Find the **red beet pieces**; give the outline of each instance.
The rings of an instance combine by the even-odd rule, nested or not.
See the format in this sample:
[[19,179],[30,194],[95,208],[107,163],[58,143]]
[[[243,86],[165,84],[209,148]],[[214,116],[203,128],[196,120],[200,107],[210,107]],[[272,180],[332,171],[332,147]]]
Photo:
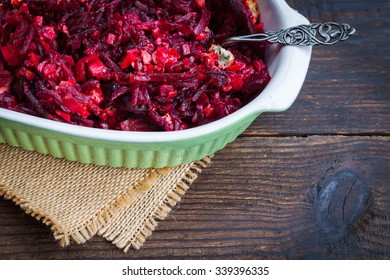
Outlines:
[[170,131],[186,129],[215,121],[234,112],[258,95],[271,79],[263,62],[263,46],[243,44],[225,48],[220,47],[221,40],[229,36],[244,34],[251,30],[261,31],[262,26],[257,13],[248,14],[249,7],[253,12],[253,2],[240,0],[243,4],[238,5],[231,1],[227,4],[220,0],[129,0],[125,1],[89,0],[47,0],[4,0],[0,5],[0,107],[53,120],[91,127],[132,131]]

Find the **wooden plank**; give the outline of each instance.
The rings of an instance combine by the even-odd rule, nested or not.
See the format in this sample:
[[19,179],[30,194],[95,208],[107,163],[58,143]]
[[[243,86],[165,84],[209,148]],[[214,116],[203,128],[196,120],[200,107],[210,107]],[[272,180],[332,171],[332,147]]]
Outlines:
[[[148,258],[170,259],[177,258],[213,259],[256,259],[273,258],[277,259],[304,258],[317,259],[352,258],[377,259],[390,258],[390,137],[367,137],[314,136],[310,137],[242,137],[217,154],[211,167],[205,170],[178,206],[166,220],[160,223],[156,231],[148,240],[142,250],[123,253],[111,244],[97,237],[84,245],[74,245],[61,250],[53,239],[48,229],[20,211],[8,201],[0,200],[0,259],[59,258],[139,259]],[[338,188],[334,190],[329,202],[333,210],[330,221],[325,219],[326,227],[318,215],[320,206],[328,201],[321,199],[321,193],[329,184],[329,179],[336,180]],[[351,171],[354,177],[340,177],[340,170],[344,174]],[[357,191],[368,194],[365,200]],[[355,205],[365,206],[360,213]],[[351,178],[357,182],[348,183]],[[342,230],[333,230],[336,226]]]
[[389,37],[384,35],[390,33],[390,1],[384,1],[331,1],[290,1],[291,6],[298,10],[313,22],[335,21],[349,23],[357,29],[357,35],[342,43],[329,47],[318,46],[313,49],[312,59],[307,78],[298,98],[290,109],[282,113],[267,113],[259,117],[245,133],[245,135],[296,135],[329,134],[359,135],[363,134],[390,135],[390,115],[390,50]]

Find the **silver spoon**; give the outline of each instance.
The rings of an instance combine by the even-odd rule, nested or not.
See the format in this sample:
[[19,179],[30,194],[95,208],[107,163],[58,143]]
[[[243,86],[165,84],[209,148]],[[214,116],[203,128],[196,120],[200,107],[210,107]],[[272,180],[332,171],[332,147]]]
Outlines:
[[224,40],[221,46],[225,46],[229,44],[243,42],[265,42],[278,43],[288,45],[310,46],[319,45],[332,45],[340,41],[343,41],[347,39],[352,35],[356,33],[356,30],[346,23],[327,22],[325,23],[313,23],[306,25],[300,25],[291,27],[286,29],[282,29],[275,31],[271,31],[264,33],[260,33],[248,35],[231,37]]

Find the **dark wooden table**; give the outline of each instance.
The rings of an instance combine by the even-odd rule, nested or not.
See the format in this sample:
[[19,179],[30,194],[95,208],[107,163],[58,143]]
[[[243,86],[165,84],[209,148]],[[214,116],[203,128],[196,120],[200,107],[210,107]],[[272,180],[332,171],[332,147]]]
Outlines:
[[313,52],[312,61],[305,84],[297,100],[288,111],[277,114],[263,114],[234,142],[216,154],[211,167],[204,171],[169,217],[161,223],[142,249],[124,254],[113,245],[98,237],[83,245],[74,245],[61,250],[53,239],[49,229],[25,214],[10,202],[0,198],[0,259],[234,259],[390,259],[390,1],[383,0],[288,0],[290,4],[313,22],[329,21],[348,22],[358,30],[358,35],[346,42],[332,47],[316,47]]

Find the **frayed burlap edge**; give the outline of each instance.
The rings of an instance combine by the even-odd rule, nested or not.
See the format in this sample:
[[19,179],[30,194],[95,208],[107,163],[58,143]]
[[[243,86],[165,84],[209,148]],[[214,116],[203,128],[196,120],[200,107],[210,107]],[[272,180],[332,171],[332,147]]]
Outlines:
[[[33,217],[50,228],[53,233],[54,239],[58,241],[61,247],[69,246],[72,241],[78,244],[84,243],[90,239],[103,227],[109,225],[111,218],[118,214],[122,209],[136,200],[143,193],[150,189],[156,181],[158,174],[164,175],[169,172],[170,168],[163,168],[159,169],[150,169],[150,172],[135,186],[126,190],[126,192],[118,197],[118,198],[98,212],[93,219],[86,222],[83,227],[71,232],[66,231],[61,225],[44,210],[31,206],[28,200],[21,195],[5,189],[5,186],[0,185],[0,196],[12,201],[17,205],[27,214]],[[145,222],[143,227],[135,238],[136,242],[121,246],[116,245],[127,252],[132,245],[135,249],[139,249],[145,241],[152,233],[155,229],[157,225],[157,220],[163,220],[186,192],[202,170],[209,165],[211,161],[211,156],[195,162],[194,162],[180,181],[176,186],[166,197],[154,212],[154,214]]]
[[181,199],[182,197],[190,187],[190,186],[197,178],[204,168],[208,167],[211,163],[212,156],[208,156],[198,161],[193,162],[180,180],[176,185],[164,198],[152,213],[145,221],[142,228],[140,228],[132,240],[128,240],[125,236],[117,236],[113,232],[113,236],[109,235],[105,235],[104,229],[98,232],[98,234],[109,240],[119,248],[124,250],[126,254],[130,248],[140,249],[145,242],[147,238],[151,235],[158,225],[158,221],[164,220]]
[[62,236],[60,243],[62,246],[65,242],[69,242],[69,236],[63,229],[55,219],[51,218],[49,214],[44,211],[40,209],[34,209],[25,198],[21,195],[8,190],[5,190],[3,185],[0,185],[0,195],[5,199],[10,200],[20,207],[27,214],[35,218],[50,228],[54,234],[54,236]]
[[111,203],[96,213],[95,217],[87,222],[80,228],[74,231],[68,231],[61,227],[60,223],[53,218],[44,210],[31,206],[29,202],[22,195],[13,192],[9,190],[5,190],[4,186],[0,185],[0,195],[5,199],[13,201],[17,205],[27,214],[33,217],[50,228],[53,233],[54,239],[58,241],[61,247],[65,247],[71,244],[72,241],[78,244],[84,243],[95,235],[99,229],[105,225],[110,223],[111,218],[118,213],[121,209],[135,200],[138,196],[152,185],[155,181],[157,176],[156,172],[164,172],[164,169],[159,170],[155,169],[151,169],[149,173],[142,179],[141,179],[137,185],[131,188],[127,189],[125,193],[121,195]]

